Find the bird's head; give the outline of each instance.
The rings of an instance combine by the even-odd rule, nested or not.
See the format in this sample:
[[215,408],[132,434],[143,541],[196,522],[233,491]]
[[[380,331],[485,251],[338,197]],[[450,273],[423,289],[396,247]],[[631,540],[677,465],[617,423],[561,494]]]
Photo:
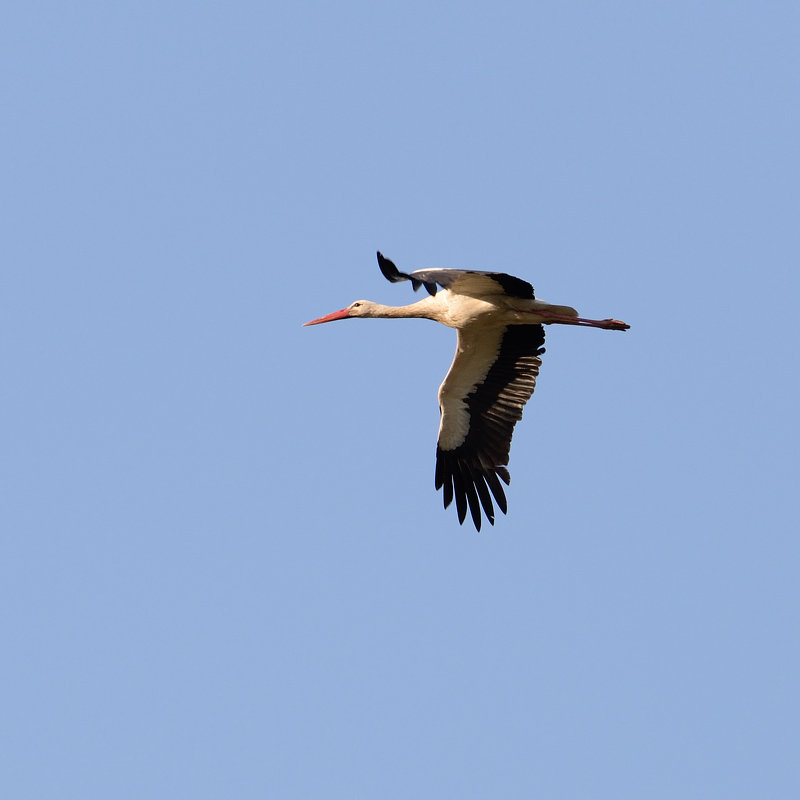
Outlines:
[[371,317],[376,306],[377,305],[367,300],[357,300],[345,308],[331,313],[319,318],[309,321],[303,325],[307,326],[319,324],[336,320],[360,317]]

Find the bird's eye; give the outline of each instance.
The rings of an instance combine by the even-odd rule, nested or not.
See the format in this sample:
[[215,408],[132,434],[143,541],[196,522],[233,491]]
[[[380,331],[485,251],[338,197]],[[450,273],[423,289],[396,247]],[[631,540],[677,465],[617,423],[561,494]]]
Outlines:
[[361,303],[359,302],[354,302],[351,306],[351,308],[357,308],[361,306]]

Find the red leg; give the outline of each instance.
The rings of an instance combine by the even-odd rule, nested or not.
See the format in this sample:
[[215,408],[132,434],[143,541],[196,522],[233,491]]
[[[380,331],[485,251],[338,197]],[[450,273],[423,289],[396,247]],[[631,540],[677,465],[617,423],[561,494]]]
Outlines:
[[626,330],[630,328],[629,325],[621,321],[613,319],[594,320],[577,317],[573,317],[553,315],[542,324],[564,324],[594,327],[611,330]]

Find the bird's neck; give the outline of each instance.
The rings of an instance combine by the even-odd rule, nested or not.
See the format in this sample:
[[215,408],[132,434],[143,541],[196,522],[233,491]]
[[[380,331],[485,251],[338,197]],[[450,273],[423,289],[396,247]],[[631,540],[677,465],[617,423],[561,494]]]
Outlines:
[[373,316],[377,318],[420,318],[438,320],[441,315],[440,304],[437,299],[438,296],[429,296],[417,302],[408,305],[400,306],[387,306],[375,303],[373,309]]

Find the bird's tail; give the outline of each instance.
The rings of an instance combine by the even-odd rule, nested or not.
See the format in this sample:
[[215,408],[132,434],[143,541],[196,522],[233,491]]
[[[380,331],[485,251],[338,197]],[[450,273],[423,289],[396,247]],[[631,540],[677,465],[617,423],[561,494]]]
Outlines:
[[534,300],[534,308],[532,309],[538,313],[544,312],[560,316],[573,317],[578,317],[578,311],[570,306],[560,305],[554,305],[538,299]]

